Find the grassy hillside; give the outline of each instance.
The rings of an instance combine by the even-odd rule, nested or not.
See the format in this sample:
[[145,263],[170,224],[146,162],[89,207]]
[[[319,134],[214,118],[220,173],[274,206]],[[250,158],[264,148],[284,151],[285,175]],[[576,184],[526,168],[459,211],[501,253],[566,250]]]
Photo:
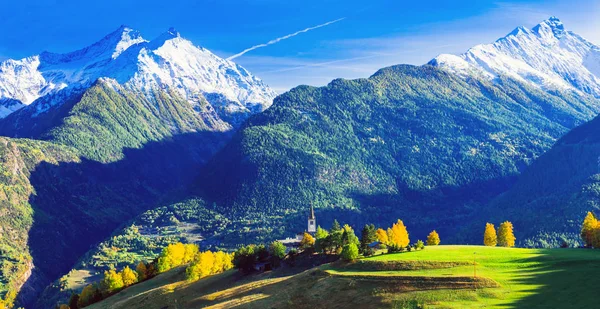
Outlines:
[[252,117],[233,139],[205,169],[197,186],[204,198],[230,208],[234,213],[262,212],[284,214],[306,209],[308,201],[312,201],[320,212],[337,212],[337,216],[356,226],[371,222],[387,225],[389,218],[401,217],[419,234],[435,228],[458,242],[474,235],[457,232],[457,228],[479,212],[488,201],[511,186],[518,174],[570,128],[592,117],[598,111],[598,102],[562,94],[548,94],[508,80],[495,84],[474,80],[466,82],[453,75],[428,66],[418,67],[404,65],[385,68],[367,79],[332,81],[329,85],[319,88],[300,86],[278,97],[273,106],[263,113]]
[[294,231],[301,231],[305,226],[305,214],[286,216],[272,216],[265,214],[249,214],[243,217],[232,218],[217,205],[207,205],[202,199],[194,198],[184,201],[146,211],[134,219],[125,227],[116,231],[109,237],[84,254],[70,271],[45,289],[38,302],[38,307],[43,308],[51,307],[58,303],[66,303],[72,293],[80,293],[85,285],[97,281],[104,271],[113,268],[134,267],[140,261],[150,261],[159,255],[161,250],[169,244],[178,242],[191,243],[199,242],[203,250],[209,249],[216,250],[220,249],[231,250],[248,243],[267,243],[275,239],[282,239],[294,235]]
[[[530,249],[496,248],[472,246],[441,246],[429,247],[422,251],[391,254],[362,259],[352,264],[333,263],[307,270],[285,269],[244,277],[232,271],[190,283],[184,280],[183,269],[177,269],[129,288],[89,308],[223,308],[235,306],[239,308],[348,308],[348,306],[364,308],[477,308],[496,307],[519,308],[583,308],[596,306],[595,296],[585,287],[600,284],[600,255],[596,250],[574,249]],[[473,261],[474,251],[476,255],[477,278],[473,278]]]

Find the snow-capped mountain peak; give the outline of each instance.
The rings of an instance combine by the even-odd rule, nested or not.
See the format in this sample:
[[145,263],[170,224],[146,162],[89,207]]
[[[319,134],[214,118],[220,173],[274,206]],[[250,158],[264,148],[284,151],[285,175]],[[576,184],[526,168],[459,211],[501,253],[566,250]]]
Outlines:
[[[243,118],[254,112],[261,111],[270,106],[276,93],[239,65],[221,58],[183,38],[173,27],[150,41],[145,40],[139,32],[126,26],[122,26],[92,45],[76,51],[64,54],[44,52],[39,55],[19,60],[8,60],[0,63],[0,118],[47,95],[51,95],[66,88],[80,89],[88,87],[101,77],[113,79],[129,89],[151,96],[154,89],[170,88],[192,104],[197,106],[205,97],[222,119],[235,118],[239,123],[238,114]],[[38,112],[42,112],[49,107],[47,103],[43,109],[38,108]]]
[[471,76],[477,76],[487,78],[492,80],[502,75],[539,87],[545,90],[571,90],[588,94],[600,98],[600,48],[574,33],[567,30],[562,22],[556,17],[551,17],[530,29],[523,27],[518,27],[506,36],[491,44],[478,45],[470,49],[465,53],[458,56],[443,54],[430,61],[430,65],[437,66],[464,77]]
[[535,26],[532,30],[541,36],[547,35],[551,34],[557,38],[561,38],[564,34],[565,31],[564,24],[556,17],[553,16],[548,19]]

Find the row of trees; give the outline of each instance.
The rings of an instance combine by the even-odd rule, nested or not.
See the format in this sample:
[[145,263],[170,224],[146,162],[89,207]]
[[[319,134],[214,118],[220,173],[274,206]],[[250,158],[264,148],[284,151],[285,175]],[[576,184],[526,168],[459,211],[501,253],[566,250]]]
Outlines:
[[70,299],[68,304],[63,304],[58,307],[61,309],[76,309],[85,307],[101,300],[115,293],[124,288],[132,285],[140,281],[146,280],[158,274],[157,265],[156,261],[148,263],[140,261],[136,267],[135,271],[128,266],[124,267],[119,273],[114,269],[108,270],[104,272],[104,278],[98,283],[90,284],[86,285],[80,294],[73,294]]
[[[397,252],[405,250],[423,249],[425,244],[420,240],[411,246],[408,232],[406,227],[400,219],[389,228],[385,229],[381,228],[377,228],[372,224],[365,225],[362,230],[360,241],[355,234],[353,229],[348,225],[341,226],[335,219],[330,232],[318,226],[315,236],[315,250],[320,253],[335,254],[340,254],[342,259],[347,261],[356,259],[361,254],[368,257],[374,253],[374,249],[371,244],[378,241],[380,248],[387,248],[389,252]],[[430,235],[431,239],[429,242],[430,246],[439,244],[439,235],[434,231]]]
[[387,231],[380,228],[376,231],[377,238],[381,243],[386,245],[389,251],[399,251],[403,248],[407,247],[410,242],[409,235],[407,229],[402,220],[398,219],[397,222],[392,225],[392,227],[388,228]]
[[[258,263],[271,263],[272,267],[278,267],[286,255],[286,247],[280,241],[274,241],[267,247],[264,245],[255,245],[253,244],[241,247],[235,252],[233,260],[233,265],[235,268],[247,273],[253,271],[255,267]],[[294,255],[296,252],[290,252],[290,255]],[[304,242],[307,247],[307,243],[311,241]],[[314,237],[312,243],[314,246]]]
[[188,280],[195,281],[213,274],[217,274],[233,268],[233,259],[234,255],[221,251],[215,252],[209,251],[205,251],[200,253],[197,253],[193,261],[186,269],[186,276]]
[[501,223],[497,232],[494,225],[490,223],[486,223],[484,234],[484,239],[483,241],[485,246],[495,246],[510,247],[514,247],[516,239],[514,235],[513,225],[510,221],[506,221]]
[[135,271],[128,266],[126,266],[119,272],[114,269],[106,270],[103,278],[100,282],[86,285],[80,294],[73,294],[70,299],[68,304],[63,304],[58,307],[61,309],[75,309],[82,308],[99,301],[121,290],[138,282],[146,280],[176,267],[189,264],[186,270],[187,279],[194,281],[212,274],[216,274],[232,268],[233,254],[220,251],[214,253],[210,251],[200,252],[198,245],[192,244],[174,243],[176,244],[170,244],[162,250],[159,256],[153,261],[149,263],[141,261],[137,264]]

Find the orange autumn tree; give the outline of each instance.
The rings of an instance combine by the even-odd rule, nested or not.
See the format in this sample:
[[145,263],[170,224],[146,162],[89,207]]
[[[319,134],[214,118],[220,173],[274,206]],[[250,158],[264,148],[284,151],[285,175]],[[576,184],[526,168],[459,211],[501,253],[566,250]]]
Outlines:
[[494,225],[490,223],[486,223],[486,226],[484,234],[484,245],[487,246],[496,246],[497,242],[497,238],[496,231]]

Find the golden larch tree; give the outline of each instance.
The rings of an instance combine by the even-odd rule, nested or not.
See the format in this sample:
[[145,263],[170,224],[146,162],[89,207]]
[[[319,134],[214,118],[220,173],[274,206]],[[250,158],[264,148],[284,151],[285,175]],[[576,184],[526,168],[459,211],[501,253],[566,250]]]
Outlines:
[[600,248],[600,221],[596,221],[595,224],[595,225],[592,231],[592,241],[591,246],[595,248]]
[[437,230],[433,230],[427,237],[427,241],[426,242],[428,246],[435,246],[440,244],[440,239],[439,234],[435,231]]
[[511,222],[508,221],[504,221],[506,222],[501,223],[498,229],[497,241],[499,246],[508,247],[514,247],[516,239],[514,235],[513,226]]
[[390,245],[394,244],[393,239],[394,241],[394,230],[393,232],[392,228],[387,228],[386,234],[387,236],[388,241],[387,244]]
[[185,248],[183,260],[183,264],[189,263],[193,261],[196,256],[199,252],[199,247],[195,244],[185,244],[184,247]]
[[313,236],[306,232],[305,231],[302,239],[300,243],[300,248],[304,250],[311,248],[313,248],[315,244],[315,239]]
[[380,228],[376,230],[376,236],[378,241],[383,244],[387,244],[388,242],[388,236],[385,230],[384,230]]
[[184,244],[180,243],[174,243],[176,244],[171,244],[164,248],[159,257],[158,262],[158,269],[159,273],[164,272],[172,268],[182,265],[184,262],[186,252],[186,248]]
[[398,221],[393,225],[391,229],[392,233],[392,237],[389,241],[393,244],[399,247],[405,247],[409,244],[410,240],[409,239],[409,235],[405,225],[403,224],[402,220],[398,219]]
[[107,292],[111,293],[116,291],[124,287],[124,285],[122,277],[120,273],[118,273],[113,269],[106,271],[104,273],[103,285]]
[[598,221],[592,212],[588,212],[583,222],[581,232],[581,237],[585,245],[589,247],[593,246],[595,235],[594,230],[596,226]]
[[487,246],[496,246],[497,244],[497,236],[496,231],[494,225],[490,223],[486,223],[486,225],[484,235],[484,245]]
[[125,287],[132,285],[138,282],[138,278],[137,273],[132,270],[129,266],[126,266],[120,273]]

